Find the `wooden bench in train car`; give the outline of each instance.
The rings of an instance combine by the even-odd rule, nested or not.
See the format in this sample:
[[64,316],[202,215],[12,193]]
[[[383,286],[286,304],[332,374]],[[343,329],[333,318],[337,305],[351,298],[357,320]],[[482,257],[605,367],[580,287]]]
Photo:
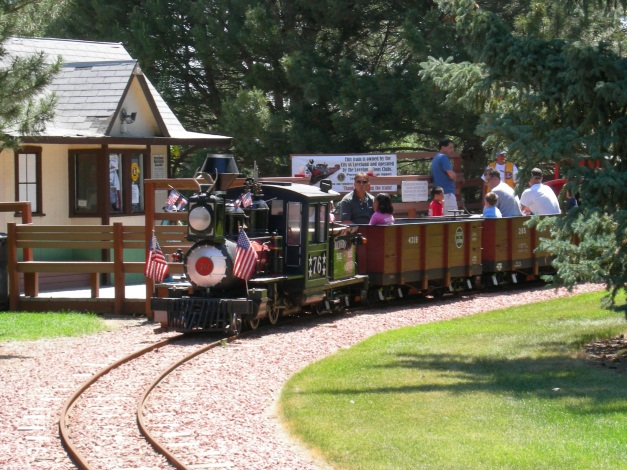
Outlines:
[[384,226],[359,226],[359,231],[367,238],[367,244],[358,247],[358,273],[370,275],[370,285],[408,285],[426,291],[432,283],[439,287],[450,287],[453,280],[473,277],[481,274],[481,219],[457,218],[422,218],[420,219],[398,219],[394,225]]
[[[529,227],[525,224],[531,217],[524,216],[520,217],[511,217],[496,219],[485,219],[482,240],[482,253],[484,274],[499,273],[519,272],[531,275],[538,275],[541,268],[550,266],[550,258],[547,252],[534,252],[542,235],[535,227]],[[493,283],[498,283],[497,277],[493,277]]]

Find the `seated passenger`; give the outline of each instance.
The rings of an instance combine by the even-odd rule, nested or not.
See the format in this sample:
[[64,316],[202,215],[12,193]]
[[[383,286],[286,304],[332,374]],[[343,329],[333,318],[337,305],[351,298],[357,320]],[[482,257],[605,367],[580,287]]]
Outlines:
[[554,192],[549,186],[542,184],[543,176],[542,170],[538,168],[531,169],[531,178],[529,181],[529,188],[522,193],[520,201],[522,211],[526,214],[544,215],[559,214],[561,213],[558,200]]
[[444,216],[444,191],[442,187],[438,186],[433,186],[431,192],[433,199],[429,205],[429,209],[428,216]]
[[354,186],[354,190],[344,196],[340,203],[340,215],[339,220],[344,224],[367,224],[373,213],[373,196],[368,192],[370,188],[370,183],[368,175],[364,173],[359,173],[355,175]]
[[500,211],[503,217],[520,216],[522,215],[519,200],[514,191],[509,185],[501,181],[501,173],[497,169],[488,167],[485,171],[483,178],[486,182],[489,192],[492,192],[498,196],[496,206]]
[[486,218],[502,218],[502,214],[496,205],[499,198],[498,195],[493,192],[488,192],[484,199],[485,203],[483,211],[483,216]]
[[374,200],[374,212],[369,223],[371,225],[392,225],[394,222],[393,211],[393,207],[390,196],[386,193],[378,193]]

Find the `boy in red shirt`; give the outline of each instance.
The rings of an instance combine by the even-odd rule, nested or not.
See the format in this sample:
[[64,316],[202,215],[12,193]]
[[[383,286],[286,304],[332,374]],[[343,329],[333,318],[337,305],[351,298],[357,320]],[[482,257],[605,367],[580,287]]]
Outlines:
[[443,216],[444,202],[444,192],[442,187],[438,186],[433,186],[431,192],[433,199],[429,206],[429,216]]

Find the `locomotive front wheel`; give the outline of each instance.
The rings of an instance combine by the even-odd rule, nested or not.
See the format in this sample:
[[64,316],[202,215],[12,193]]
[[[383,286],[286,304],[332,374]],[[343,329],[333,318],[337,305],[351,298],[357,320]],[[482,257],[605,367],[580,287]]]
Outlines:
[[268,322],[272,325],[276,325],[279,319],[279,309],[278,309],[273,306],[269,306],[268,309],[267,316]]
[[230,326],[227,330],[227,332],[234,336],[234,335],[238,335],[241,333],[242,325],[242,320],[240,316],[236,313],[233,313],[233,314]]
[[256,319],[254,320],[250,320],[246,322],[246,325],[248,329],[252,330],[256,330],[258,327],[260,323],[260,319]]

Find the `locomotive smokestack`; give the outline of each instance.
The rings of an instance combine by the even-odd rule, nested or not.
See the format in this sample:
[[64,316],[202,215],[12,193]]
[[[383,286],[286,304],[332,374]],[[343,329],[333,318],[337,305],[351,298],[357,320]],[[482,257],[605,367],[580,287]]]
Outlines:
[[218,191],[226,191],[239,175],[239,172],[233,155],[208,154],[200,170],[199,171],[216,177],[215,189]]

